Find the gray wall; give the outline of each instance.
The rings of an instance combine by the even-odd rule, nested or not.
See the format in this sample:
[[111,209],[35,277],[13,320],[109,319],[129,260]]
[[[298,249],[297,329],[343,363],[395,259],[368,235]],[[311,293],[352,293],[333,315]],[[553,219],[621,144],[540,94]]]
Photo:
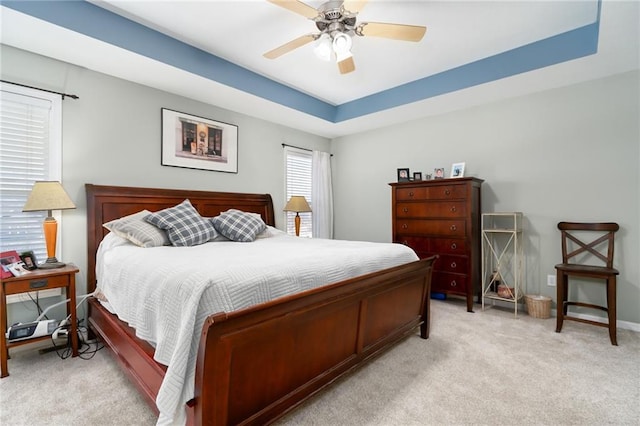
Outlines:
[[[336,236],[345,239],[391,241],[391,192],[388,183],[396,180],[396,169],[402,167],[429,174],[437,167],[445,167],[448,176],[452,162],[466,162],[465,175],[482,178],[482,212],[521,211],[525,216],[525,280],[528,293],[542,293],[555,299],[555,288],[546,286],[546,275],[555,273],[554,265],[561,260],[559,233],[555,225],[561,220],[618,222],[622,229],[617,233],[616,266],[621,272],[618,282],[618,320],[640,323],[639,246],[640,213],[639,186],[640,142],[639,73],[635,71],[612,77],[414,121],[333,140],[336,222]],[[579,287],[586,297],[598,303],[606,301],[602,285],[587,285]]]
[[[435,167],[449,168],[453,162],[466,161],[466,174],[483,178],[483,211],[523,211],[526,218],[526,282],[528,292],[555,296],[554,288],[546,287],[546,275],[554,273],[553,265],[559,261],[559,237],[555,225],[560,220],[608,220],[620,222],[615,265],[622,271],[618,284],[618,320],[640,324],[639,251],[640,214],[639,209],[639,76],[636,72],[438,116],[329,141],[324,138],[274,124],[1,45],[2,79],[80,95],[80,99],[63,101],[63,182],[79,208],[64,212],[61,230],[63,259],[77,263],[81,268],[79,293],[83,293],[86,276],[86,233],[84,183],[266,193],[272,193],[277,213],[283,208],[284,195],[282,142],[313,149],[333,151],[336,238],[377,241],[391,241],[390,182],[395,181],[397,167],[410,167],[412,171],[432,172]],[[160,108],[164,107],[239,125],[239,174],[228,174],[160,166]],[[18,305],[11,308],[10,321],[28,320],[33,316]],[[585,295],[597,301],[604,298],[594,285]],[[278,227],[282,227],[282,216],[276,214]]]

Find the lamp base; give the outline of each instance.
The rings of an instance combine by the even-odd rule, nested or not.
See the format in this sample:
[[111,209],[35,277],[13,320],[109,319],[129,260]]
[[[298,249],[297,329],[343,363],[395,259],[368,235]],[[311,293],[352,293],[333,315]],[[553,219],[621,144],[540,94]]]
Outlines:
[[295,230],[296,236],[300,236],[301,219],[299,215],[300,214],[296,212],[296,215],[294,219],[295,223]]
[[39,265],[38,266],[39,269],[50,269],[61,268],[67,265],[65,264],[67,263],[59,262],[56,257],[52,257],[54,258],[49,258],[43,263]]

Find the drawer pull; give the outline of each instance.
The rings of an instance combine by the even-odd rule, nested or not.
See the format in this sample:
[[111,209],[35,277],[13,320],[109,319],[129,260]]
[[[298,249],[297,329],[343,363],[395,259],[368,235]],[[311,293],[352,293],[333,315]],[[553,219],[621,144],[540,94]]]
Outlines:
[[408,227],[408,226],[406,223],[402,225],[402,229],[407,229]]
[[450,210],[452,212],[456,212],[457,210],[456,206],[452,206]]
[[404,209],[403,207],[403,212],[406,213],[410,212],[409,211],[409,209],[405,207]]
[[445,195],[449,196],[451,193],[450,189],[446,189],[444,192]]
[[410,191],[408,195],[411,197],[415,196],[414,195],[414,193],[412,190],[411,193]]
[[454,280],[452,281],[451,281],[450,285],[451,287],[455,287],[457,286],[457,282]]
[[451,266],[452,270],[453,269],[457,268],[457,266],[456,262],[452,262],[450,266]]
[[452,243],[450,247],[451,247],[452,251],[453,250],[457,249],[457,245],[456,243]]
[[48,282],[47,279],[42,279],[40,280],[34,280],[30,281],[30,288],[35,289],[37,289],[47,287]]
[[457,230],[457,226],[455,225],[451,225],[450,228],[451,231],[455,231]]

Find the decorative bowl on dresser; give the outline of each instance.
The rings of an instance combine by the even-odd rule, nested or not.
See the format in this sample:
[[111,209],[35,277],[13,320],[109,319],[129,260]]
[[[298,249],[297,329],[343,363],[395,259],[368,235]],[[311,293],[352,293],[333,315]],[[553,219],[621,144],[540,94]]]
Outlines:
[[475,291],[480,301],[481,265],[481,189],[482,179],[471,177],[422,181],[396,182],[388,184],[392,187],[393,242],[409,245],[421,259],[436,254],[440,256],[435,263],[432,281],[432,292],[464,296],[466,299],[468,312],[473,312],[473,296]]

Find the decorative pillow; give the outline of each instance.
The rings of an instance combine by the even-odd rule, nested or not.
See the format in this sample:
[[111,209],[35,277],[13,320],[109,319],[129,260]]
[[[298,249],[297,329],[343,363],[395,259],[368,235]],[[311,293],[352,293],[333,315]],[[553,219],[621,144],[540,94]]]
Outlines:
[[173,207],[149,214],[146,218],[146,221],[162,229],[166,230],[169,240],[173,246],[192,246],[204,243],[214,238],[217,234],[216,230],[210,221],[202,217],[192,205],[187,198],[181,203]]
[[237,242],[251,242],[255,240],[257,235],[263,231],[266,227],[262,219],[252,214],[244,212],[235,209],[231,209],[213,218],[212,221],[216,230],[226,237]]
[[147,248],[161,246],[171,244],[165,231],[145,221],[145,217],[152,213],[148,210],[144,210],[137,213],[114,220],[102,225],[116,235],[126,239],[138,246]]

